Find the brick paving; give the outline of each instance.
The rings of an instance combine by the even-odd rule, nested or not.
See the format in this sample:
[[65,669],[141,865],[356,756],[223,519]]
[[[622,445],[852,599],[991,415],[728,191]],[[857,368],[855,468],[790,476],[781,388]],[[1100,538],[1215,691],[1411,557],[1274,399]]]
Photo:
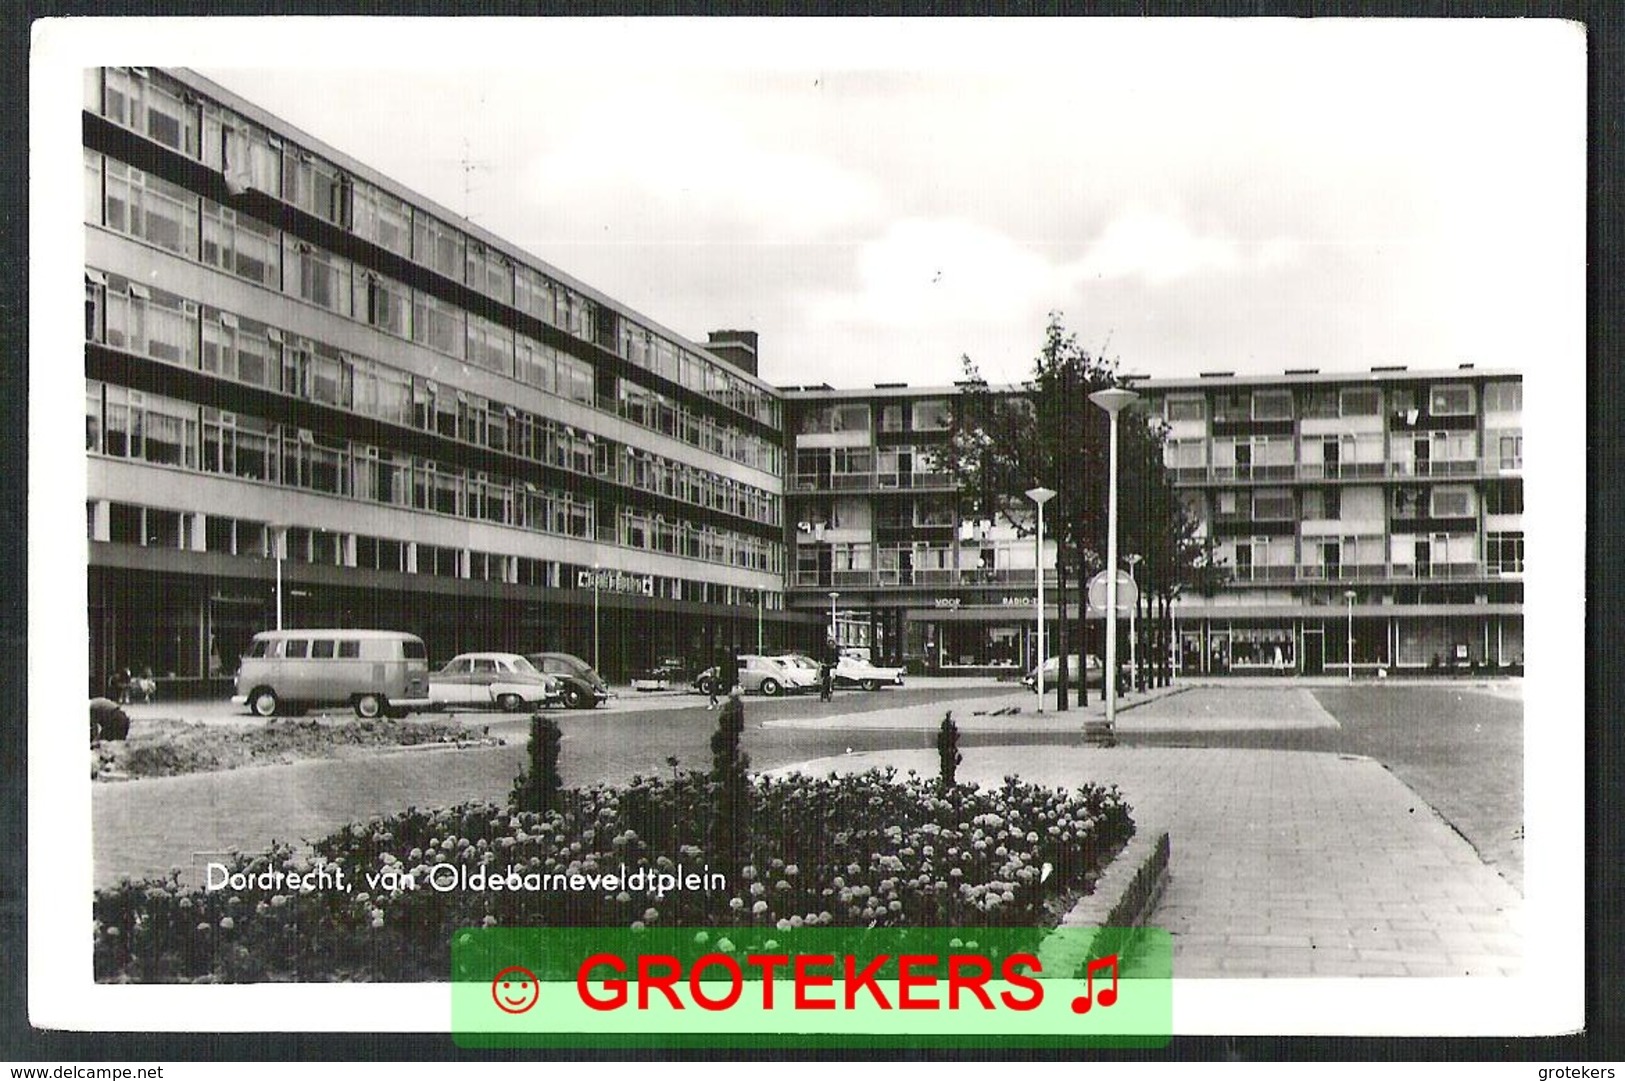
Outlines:
[[[1171,831],[1170,882],[1152,921],[1173,934],[1176,977],[1500,976],[1517,973],[1522,965],[1521,897],[1412,790],[1372,758],[1334,753],[1248,749],[1085,746],[1080,744],[966,747],[960,779],[994,784],[1010,773],[1043,785],[1118,784],[1144,825]],[[307,763],[98,789],[95,812],[104,826],[160,796],[172,823],[193,849],[234,844],[232,824],[253,804],[269,815],[277,805],[310,805],[345,822],[415,803],[435,804],[445,763],[427,754],[386,756],[367,771],[389,775],[358,808],[354,789],[332,783],[334,769],[361,770],[363,763]],[[1236,725],[1258,728],[1337,725],[1300,685],[1248,687],[1246,715],[1182,687],[1128,697],[1120,706],[1119,730],[1199,730]],[[769,720],[768,726],[920,729],[937,725],[947,708],[968,731],[1075,732],[1104,712],[1101,704],[1038,716],[1030,692],[992,687],[986,697],[844,715]],[[816,760],[801,767],[818,773],[886,766],[935,772],[934,751],[886,750]],[[156,861],[182,841],[168,831],[148,839]],[[497,787],[511,761],[503,757],[481,787]],[[98,880],[106,873],[105,831],[98,831]]]
[[[1497,976],[1517,974],[1522,964],[1521,898],[1435,813],[1377,761],[1355,756],[1307,752],[1167,748],[989,747],[966,750],[960,780],[997,784],[1008,773],[1043,785],[1117,784],[1134,808],[1136,821],[1169,829],[1172,841],[1171,878],[1152,922],[1173,934],[1175,977],[1260,977]],[[808,765],[812,769],[861,770],[877,764],[934,771],[935,755],[921,751],[840,757]]]

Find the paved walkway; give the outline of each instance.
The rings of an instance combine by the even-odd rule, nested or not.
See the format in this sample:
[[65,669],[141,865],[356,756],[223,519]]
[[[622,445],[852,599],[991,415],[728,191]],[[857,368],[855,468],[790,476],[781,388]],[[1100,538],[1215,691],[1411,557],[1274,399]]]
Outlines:
[[[1173,934],[1175,977],[1497,976],[1515,974],[1521,966],[1521,897],[1407,787],[1374,760],[1333,754],[1250,750],[1058,747],[974,747],[965,751],[959,779],[994,784],[1010,773],[1037,784],[1071,787],[1087,781],[1120,786],[1141,824],[1169,829],[1173,849],[1169,885],[1152,921]],[[933,752],[891,752],[843,756],[807,764],[809,772],[852,771],[884,765],[935,771]]]

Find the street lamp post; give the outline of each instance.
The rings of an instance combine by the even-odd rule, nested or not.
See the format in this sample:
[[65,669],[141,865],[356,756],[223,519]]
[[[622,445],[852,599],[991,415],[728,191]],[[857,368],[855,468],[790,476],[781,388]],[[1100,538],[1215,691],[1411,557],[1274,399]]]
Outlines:
[[[1035,575],[1037,586],[1036,600],[1037,640],[1037,661],[1036,674],[1037,712],[1042,714],[1044,703],[1044,666],[1047,660],[1045,645],[1044,565],[1043,552],[1044,525],[1043,518],[1045,504],[1057,494],[1054,490],[1043,487],[1035,487],[1024,494],[1037,505],[1037,527],[1035,535]],[[1062,608],[1064,619],[1064,597]]]
[[599,606],[600,574],[600,566],[596,561],[593,566],[593,667],[594,671],[600,671],[600,610]]
[[839,591],[830,591],[829,594],[831,604],[830,609],[830,637],[831,641],[837,641],[836,602],[840,595]]
[[1108,388],[1090,394],[1090,400],[1108,413],[1110,419],[1109,458],[1107,584],[1107,626],[1105,679],[1106,687],[1106,722],[1108,730],[1114,728],[1117,703],[1117,653],[1116,632],[1118,553],[1117,505],[1118,457],[1118,420],[1121,410],[1139,397],[1134,391],[1124,388]]
[[764,653],[763,603],[763,590],[758,586],[757,593],[757,652],[759,656]]
[[1131,582],[1135,587],[1134,595],[1135,599],[1131,612],[1130,625],[1130,651],[1131,685],[1137,689],[1141,689],[1140,676],[1137,660],[1137,626],[1138,594],[1136,572],[1136,567],[1143,557],[1138,554],[1129,554],[1123,558],[1129,566]]
[[1353,622],[1354,602],[1357,594],[1354,590],[1350,589],[1344,592],[1344,596],[1348,603],[1347,658],[1347,677],[1351,682],[1353,678],[1353,653],[1354,645]]
[[286,540],[286,526],[278,524],[268,525],[275,566],[275,602],[276,630],[284,630],[283,577],[283,563]]

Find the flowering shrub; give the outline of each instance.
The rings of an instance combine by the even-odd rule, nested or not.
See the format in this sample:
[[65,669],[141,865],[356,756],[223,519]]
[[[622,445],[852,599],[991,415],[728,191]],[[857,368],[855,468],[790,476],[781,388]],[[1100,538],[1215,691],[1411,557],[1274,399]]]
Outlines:
[[[1128,808],[1115,788],[1045,789],[1007,777],[1001,787],[941,786],[938,780],[887,770],[848,776],[757,778],[747,788],[746,832],[739,840],[739,867],[721,886],[672,888],[663,894],[619,880],[614,888],[431,888],[431,879],[463,881],[466,876],[629,875],[640,870],[677,876],[720,871],[712,853],[718,782],[700,773],[564,792],[557,808],[546,812],[510,811],[489,803],[417,811],[345,828],[301,854],[285,847],[233,861],[229,870],[251,875],[288,870],[306,877],[303,889],[185,890],[176,878],[124,884],[95,897],[95,961],[98,980],[445,980],[451,934],[471,926],[700,927],[743,940],[807,926],[1047,927],[1067,901],[1088,889],[1102,866],[1133,832]],[[316,872],[343,874],[349,888],[309,888]]]

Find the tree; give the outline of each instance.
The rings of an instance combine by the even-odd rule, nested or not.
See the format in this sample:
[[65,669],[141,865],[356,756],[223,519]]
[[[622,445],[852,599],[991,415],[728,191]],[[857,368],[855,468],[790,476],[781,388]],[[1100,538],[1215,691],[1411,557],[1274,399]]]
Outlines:
[[[968,356],[961,359],[965,374],[953,412],[941,467],[959,481],[962,517],[1004,521],[1026,536],[1036,529],[1036,515],[1024,492],[1041,485],[1057,492],[1046,508],[1044,526],[1057,545],[1057,603],[1060,614],[1055,652],[1064,658],[1073,652],[1068,640],[1083,640],[1082,628],[1072,632],[1066,615],[1072,582],[1080,585],[1104,567],[1107,548],[1109,476],[1109,416],[1088,399],[1093,392],[1120,384],[1116,363],[1089,354],[1065,328],[1059,313],[1051,312],[1031,377],[1018,388],[994,390]],[[1119,419],[1119,551],[1142,555],[1141,586],[1167,610],[1180,590],[1191,586],[1212,589],[1206,546],[1180,500],[1162,461],[1166,427],[1149,422],[1143,410],[1129,409]],[[1058,682],[1058,709],[1067,709],[1069,674],[1063,664]],[[1080,587],[1079,618],[1085,610]]]

